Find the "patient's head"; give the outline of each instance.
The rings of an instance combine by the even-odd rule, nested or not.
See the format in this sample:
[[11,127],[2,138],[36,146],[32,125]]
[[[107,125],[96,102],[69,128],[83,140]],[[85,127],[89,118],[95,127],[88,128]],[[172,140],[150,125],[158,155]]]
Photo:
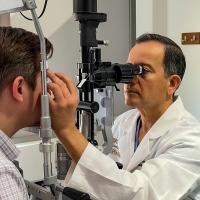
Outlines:
[[[0,94],[4,87],[11,82],[18,76],[23,76],[31,88],[35,90],[36,84],[36,77],[40,70],[40,44],[39,37],[33,33],[20,28],[6,27],[0,27]],[[46,39],[46,50],[48,58],[52,56],[53,50],[52,44]]]

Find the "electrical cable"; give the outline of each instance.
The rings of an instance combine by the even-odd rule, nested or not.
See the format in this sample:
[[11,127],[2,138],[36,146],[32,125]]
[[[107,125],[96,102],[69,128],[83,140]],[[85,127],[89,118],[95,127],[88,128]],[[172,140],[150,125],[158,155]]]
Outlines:
[[[45,0],[45,2],[41,13],[38,18],[39,19],[42,17],[45,11],[47,6],[48,0]],[[26,19],[31,21],[34,19],[29,18],[26,16],[21,12],[19,13]]]

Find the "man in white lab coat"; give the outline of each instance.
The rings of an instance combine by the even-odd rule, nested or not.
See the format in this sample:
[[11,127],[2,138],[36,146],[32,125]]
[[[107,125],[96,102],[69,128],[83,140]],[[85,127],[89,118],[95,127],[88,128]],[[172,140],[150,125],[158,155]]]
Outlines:
[[[64,79],[59,84],[61,89],[57,88],[56,96],[57,102],[51,102],[52,113],[54,117],[62,119],[58,125],[54,124],[54,128],[66,149],[74,161],[74,165],[69,172],[66,178],[66,184],[70,187],[89,193],[93,199],[106,200],[162,200],[195,199],[200,199],[199,191],[200,177],[200,124],[190,113],[186,111],[180,98],[174,95],[181,82],[185,71],[185,58],[179,46],[168,38],[154,34],[146,34],[139,37],[130,52],[128,59],[128,63],[141,64],[147,73],[133,77],[132,83],[124,86],[125,103],[131,107],[136,108],[126,112],[118,117],[115,122],[113,128],[113,134],[115,141],[113,151],[111,156],[116,158],[114,160],[98,151],[94,146],[89,143],[75,127],[75,112],[78,102],[76,89],[70,80]],[[115,160],[123,164],[123,169],[118,169]],[[55,82],[57,81],[53,73],[48,76]],[[58,101],[59,103],[61,112],[57,112]]]

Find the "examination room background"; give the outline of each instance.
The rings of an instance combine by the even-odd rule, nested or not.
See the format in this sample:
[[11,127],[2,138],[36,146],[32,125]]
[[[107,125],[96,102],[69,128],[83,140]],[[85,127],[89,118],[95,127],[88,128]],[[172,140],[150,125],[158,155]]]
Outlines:
[[[199,10],[200,4],[200,0],[194,0],[191,2],[187,0],[136,0],[136,36],[137,36],[145,32],[153,32],[163,34],[168,36],[177,42],[182,48],[185,54],[187,63],[187,69],[182,86],[179,91],[187,108],[200,120],[200,92],[199,88],[200,82],[200,45],[181,45],[181,32],[196,32],[200,31],[200,14]],[[49,63],[50,69],[60,71],[71,74],[74,79],[77,73],[76,64],[79,60],[80,56],[79,51],[80,47],[79,44],[78,23],[74,21],[72,14],[73,2],[72,0],[66,0],[52,1],[50,0],[45,14],[41,20],[42,25],[45,35],[53,42],[55,50],[54,52],[54,56]],[[108,21],[100,25],[98,29],[98,37],[101,39],[108,39],[110,43],[109,47],[103,47],[102,52],[102,60],[122,63],[126,62],[129,49],[129,0],[98,0],[98,11],[108,13]],[[11,25],[21,27],[34,31],[33,24],[24,19],[18,14],[13,14],[11,20]],[[124,106],[123,95],[122,91],[116,93],[115,104],[115,114],[116,116],[121,113],[127,108]],[[43,1],[36,0],[39,8],[42,8]]]
[[[181,96],[186,108],[196,116],[200,121],[200,49],[200,45],[181,45],[181,33],[186,32],[200,32],[200,11],[199,13],[200,4],[200,0],[194,0],[190,1],[186,0],[136,0],[136,37],[145,32],[158,33],[168,36],[180,45],[183,50],[186,57],[187,67],[186,73],[181,87],[178,92]],[[75,22],[72,11],[73,9],[73,0],[49,0],[48,6],[44,15],[40,21],[44,32],[45,36],[51,40],[54,46],[54,56],[49,62],[49,66],[51,70],[67,73],[75,80],[77,73],[76,63],[80,61],[80,49],[78,28],[79,30],[78,22]],[[98,39],[109,40],[111,44],[107,47],[102,47],[102,60],[121,63],[125,63],[128,55],[130,42],[129,35],[130,26],[129,25],[129,0],[98,0],[98,11],[107,13],[108,17],[107,22],[100,24],[98,30]],[[19,14],[11,14],[11,25],[24,28],[29,30],[35,32],[33,23],[26,20]],[[115,117],[127,109],[124,105],[122,85],[121,92],[115,92],[115,101],[114,103]],[[35,180],[42,176],[42,153],[40,157],[35,153],[39,163],[31,174],[24,174],[28,180]],[[22,146],[21,163],[24,168],[30,169],[31,162],[27,162],[30,152],[39,151],[35,146],[29,147],[29,152],[24,150],[26,146]],[[41,11],[44,1],[36,0],[38,7],[38,14]],[[28,16],[30,14],[24,13]],[[33,174],[37,172],[40,174]]]

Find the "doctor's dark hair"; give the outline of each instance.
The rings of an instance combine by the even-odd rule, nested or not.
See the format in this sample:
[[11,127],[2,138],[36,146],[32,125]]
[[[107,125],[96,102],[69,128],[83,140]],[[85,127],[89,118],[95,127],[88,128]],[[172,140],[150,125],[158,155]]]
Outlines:
[[[20,28],[6,27],[0,27],[0,95],[6,85],[10,83],[18,76],[23,76],[26,81],[30,87],[34,90],[36,86],[36,77],[40,71],[40,44],[39,37],[33,33]],[[53,47],[51,43],[46,39],[46,52],[49,59],[53,53]]]
[[157,34],[153,34],[147,33],[140,36],[136,39],[135,44],[136,44],[148,41],[156,41],[161,43],[165,45],[164,56],[163,62],[165,75],[169,76],[174,74],[179,75],[182,80],[183,77],[185,72],[186,66],[185,56],[184,55],[180,47],[172,40],[164,36]]

